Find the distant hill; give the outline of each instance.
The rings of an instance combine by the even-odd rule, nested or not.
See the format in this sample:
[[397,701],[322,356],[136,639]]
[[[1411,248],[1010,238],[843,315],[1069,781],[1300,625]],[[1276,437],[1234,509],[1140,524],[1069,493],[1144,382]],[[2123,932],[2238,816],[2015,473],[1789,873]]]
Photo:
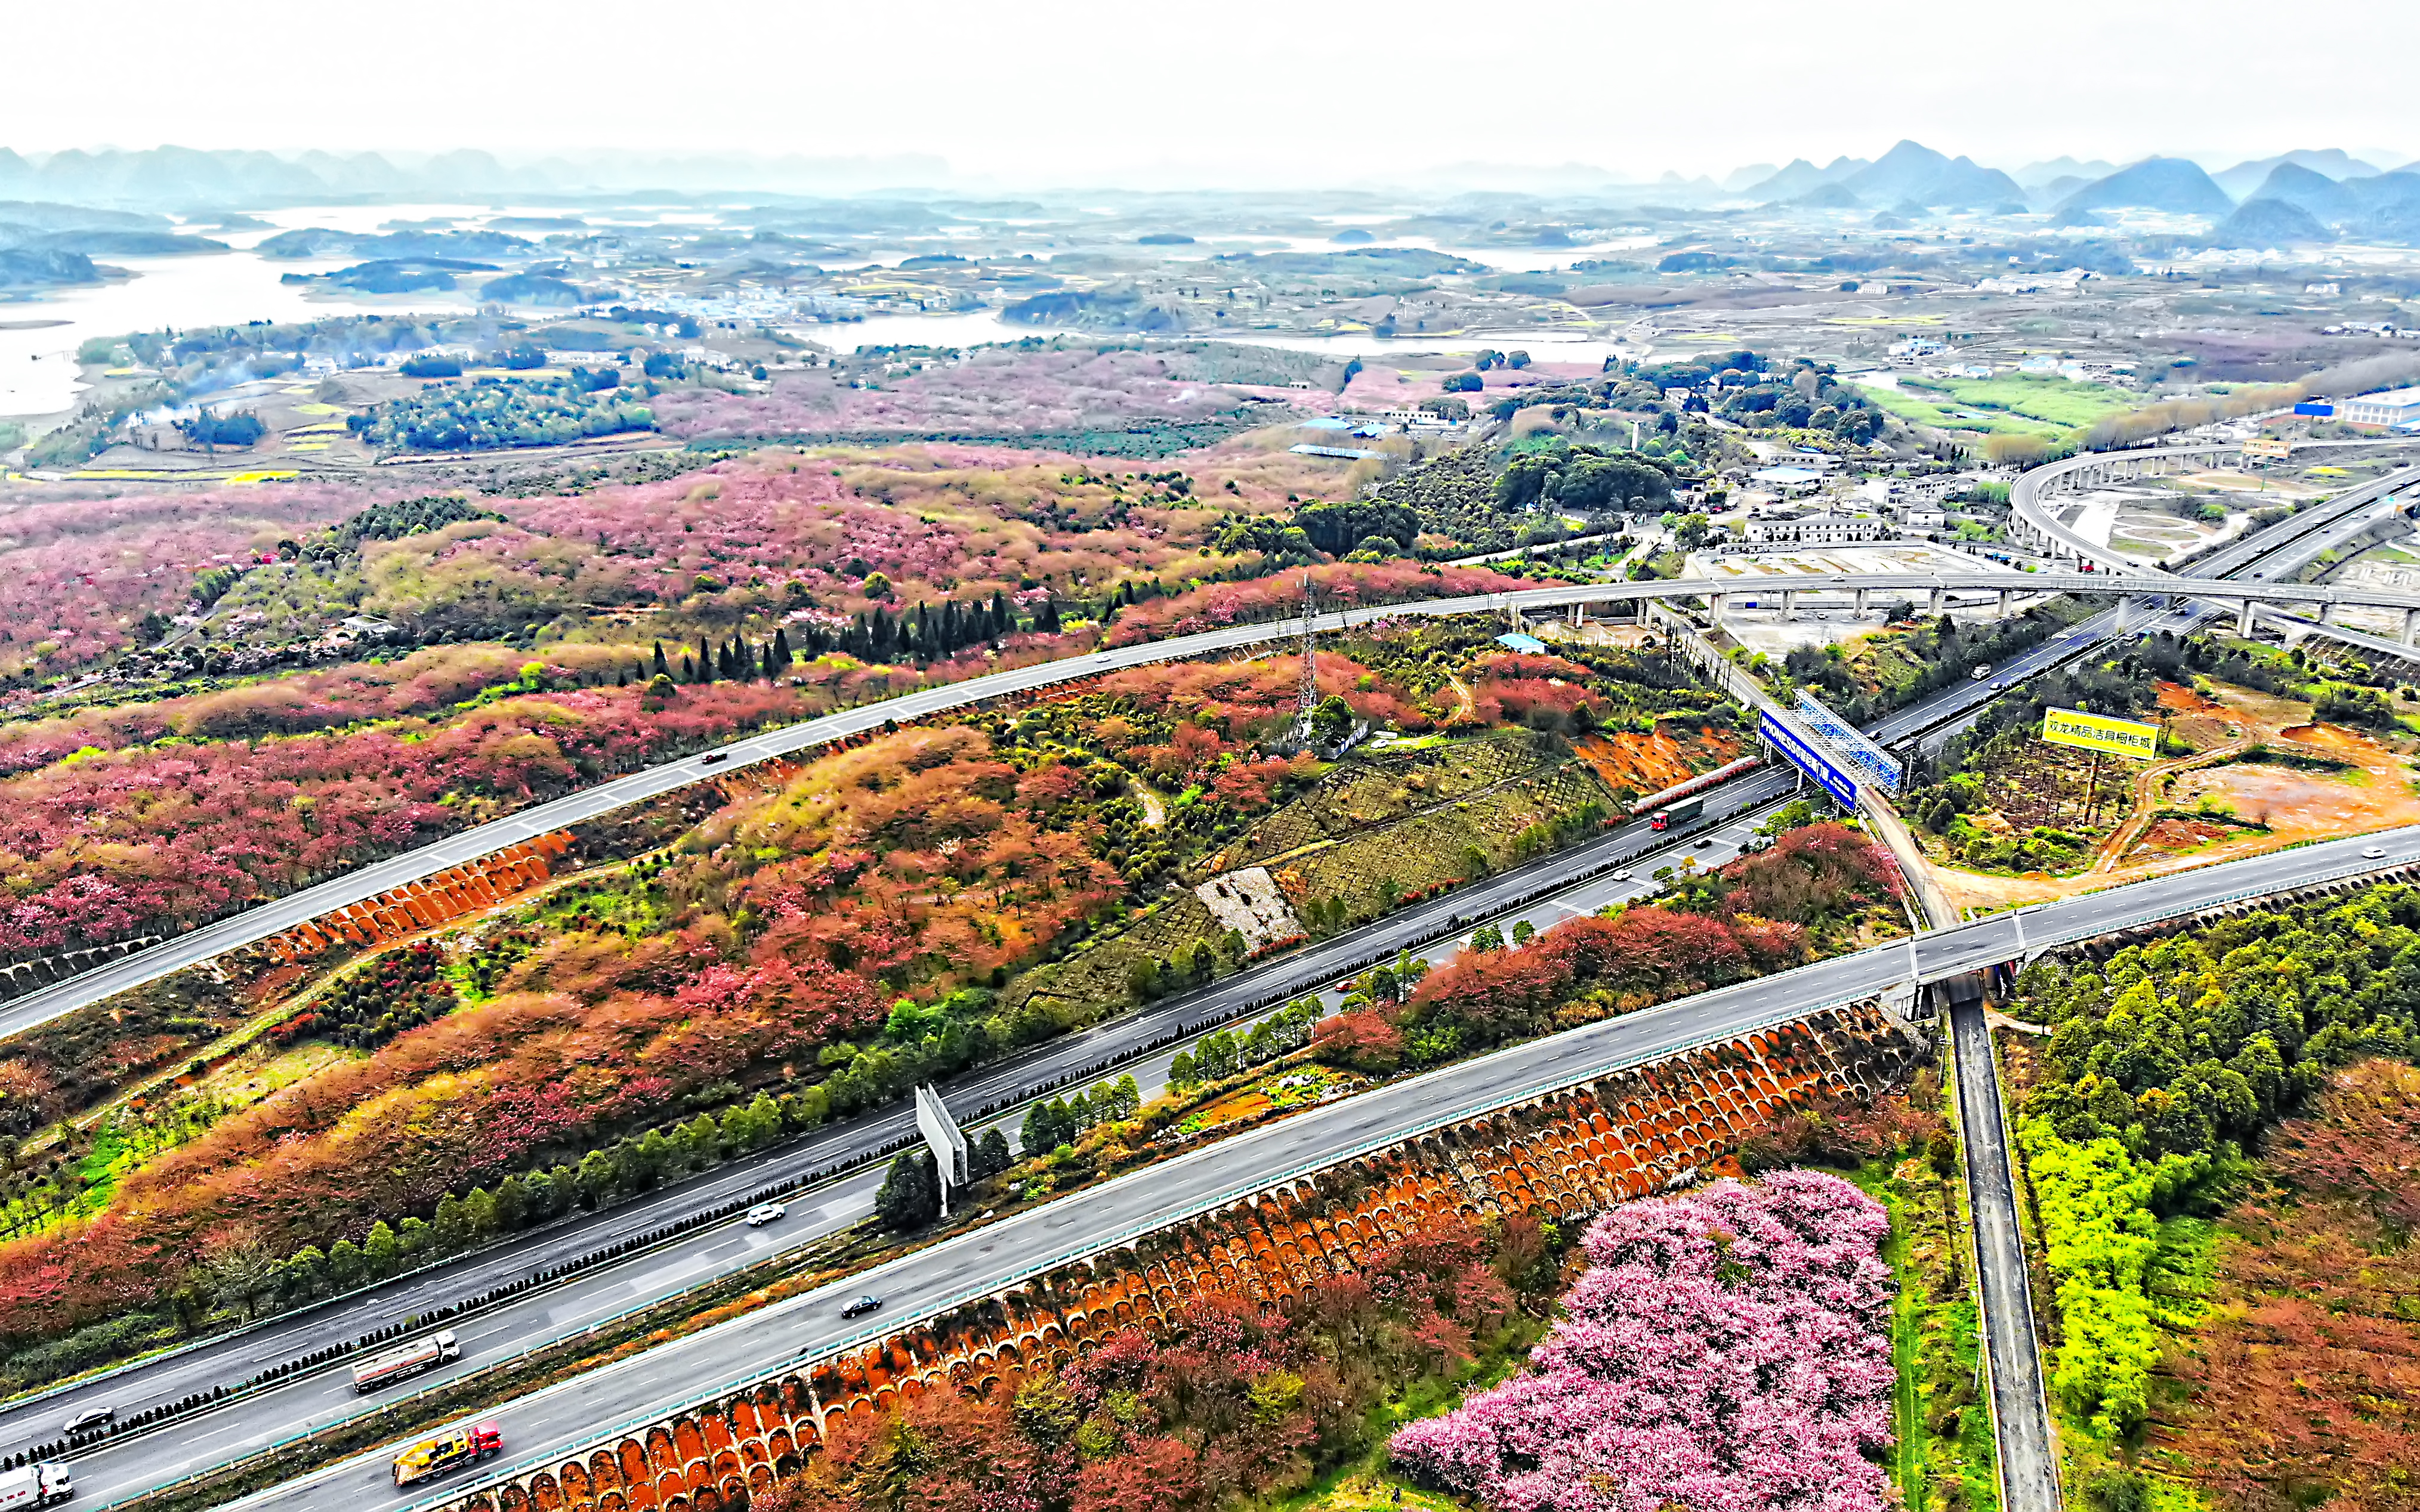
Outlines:
[[2334,225],[2350,223],[2360,214],[2360,202],[2351,192],[2330,177],[2295,162],[2280,161],[2246,197],[2245,207],[2263,201],[2278,201],[2293,205],[2321,224]]
[[1954,159],[1912,141],[1903,139],[1874,162],[1838,181],[1866,203],[1932,208],[1993,208],[2009,203],[2023,204],[2025,195],[2014,180],[1998,170],[1983,168],[1963,156]]
[[2080,189],[2058,207],[2061,218],[2075,211],[2107,208],[2141,208],[2222,217],[2233,210],[2233,201],[2197,164],[2183,159],[2151,157],[2137,162]]
[[2381,169],[2352,158],[2339,148],[2321,149],[2299,149],[2267,159],[2244,162],[2212,176],[2213,181],[2237,200],[2257,197],[2268,177],[2276,167],[2289,165],[2333,180],[2377,176]]
[[2255,198],[2239,207],[2211,231],[2210,244],[2216,247],[2254,248],[2277,247],[2333,239],[2328,230],[2309,212],[2298,205],[2283,199]]
[[81,254],[55,250],[0,250],[0,288],[24,289],[99,282],[99,273],[88,257]]
[[32,232],[23,227],[0,223],[0,245],[25,250],[53,250],[92,256],[151,257],[229,251],[228,244],[194,236],[173,235],[165,232],[97,228]]
[[481,286],[479,296],[482,301],[520,305],[568,307],[582,303],[583,296],[577,287],[557,277],[541,274],[514,274],[489,281]]
[[1864,203],[1844,185],[1839,183],[1826,183],[1784,202],[1792,208],[1839,209],[1859,209]]
[[2069,174],[2032,187],[2029,191],[2027,202],[2030,208],[2037,209],[2053,209],[2060,205],[2071,195],[2094,179]]
[[1830,183],[1837,182],[1868,166],[1867,160],[1844,157],[1836,158],[1828,167],[1819,168],[1805,159],[1794,160],[1772,176],[1743,191],[1746,195],[1767,203],[1792,199]]
[[2359,210],[2350,226],[2357,234],[2389,240],[2420,241],[2420,164],[2412,169],[2400,170],[2393,174],[2345,181],[2341,187],[2356,203]]
[[2079,184],[2106,177],[2117,170],[2116,164],[2101,161],[2078,162],[2070,155],[2029,164],[2016,171],[2011,177],[2022,186],[2030,191],[2039,191],[2060,179],[2073,179]]
[[439,231],[402,231],[386,234],[344,232],[321,228],[297,228],[264,239],[256,249],[261,255],[272,258],[308,258],[340,256],[367,256],[385,260],[456,257],[483,258],[525,255],[537,252],[535,244],[525,239],[489,230]]

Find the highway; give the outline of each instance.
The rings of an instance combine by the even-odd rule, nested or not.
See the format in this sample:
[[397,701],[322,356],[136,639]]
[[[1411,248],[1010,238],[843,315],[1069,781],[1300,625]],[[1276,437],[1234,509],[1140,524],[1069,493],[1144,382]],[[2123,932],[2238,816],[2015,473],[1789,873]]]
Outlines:
[[[64,1419],[88,1407],[109,1405],[124,1414],[246,1378],[264,1366],[351,1340],[422,1312],[482,1293],[773,1186],[793,1183],[815,1172],[863,1163],[912,1129],[904,1103],[819,1132],[613,1210],[575,1216],[483,1253],[0,1412],[0,1453],[16,1452],[54,1437]],[[1643,821],[1214,985],[1055,1042],[950,1086],[944,1097],[960,1116],[1023,1098],[1110,1061],[1153,1084],[1175,1045],[1137,1061],[1138,1048],[1189,1026],[1232,1020],[1259,1001],[1317,990],[1365,963],[1444,933],[1456,916],[1510,925],[1524,917],[1539,928],[1651,889],[1650,872],[1691,851],[1708,868],[1731,859],[1744,828],[1727,821],[1769,806],[1795,785],[1790,774],[1763,771],[1727,784],[1710,796],[1704,846],[1663,845]],[[865,1175],[817,1189],[779,1234],[729,1223],[705,1227],[636,1257],[597,1268],[570,1284],[513,1299],[481,1316],[466,1368],[578,1325],[710,1279],[811,1239],[859,1214],[876,1177]],[[1959,684],[1883,720],[1874,732],[1886,742],[1967,717],[1996,696],[1987,684]],[[2002,680],[2019,679],[2090,649],[2105,636],[2115,616],[2104,615],[2055,638],[1998,670]],[[2311,526],[2301,518],[2264,532],[2270,545],[2239,544],[2243,561],[2275,548],[2274,536]],[[1606,876],[1572,887],[1569,879],[1601,872],[1636,858],[1630,882]],[[138,1441],[119,1438],[82,1463],[97,1465]],[[1466,929],[1425,952],[1438,956],[1468,937]],[[1562,889],[1523,908],[1512,904],[1549,888]]]
[[1966,1167],[1981,1314],[2004,1506],[2010,1512],[2056,1512],[2061,1505],[2056,1450],[2047,1403],[2024,1242],[2018,1221],[2009,1143],[1983,999],[1952,1003],[1949,1018],[1956,1069],[1961,1142]]
[[[0,1039],[279,933],[291,926],[541,835],[744,766],[876,729],[889,719],[904,721],[1109,671],[1281,642],[1300,633],[1297,620],[1249,625],[1157,640],[977,677],[747,736],[707,752],[619,778],[467,830],[93,966],[10,999],[0,1010]],[[2246,597],[2326,611],[2338,604],[2420,609],[2420,594],[2278,582],[2239,583],[2103,574],[1994,571],[1949,574],[1906,573],[1810,577],[1792,585],[1796,592],[1927,595],[2125,592],[2157,582],[2163,592],[2188,582],[2197,596],[2224,600]],[[1588,584],[1431,600],[1320,615],[1319,628],[1333,631],[1388,618],[1528,612],[1736,592],[1776,592],[1779,583],[1750,590],[1688,579],[1656,582]]]
[[[1347,1099],[1004,1219],[812,1292],[476,1415],[502,1421],[508,1448],[502,1474],[541,1463],[691,1403],[721,1395],[804,1360],[829,1355],[1295,1175],[1693,1045],[1879,993],[1917,977],[1930,981],[2022,957],[2026,947],[2075,941],[2239,900],[2420,862],[2420,828],[2410,828],[2175,875],[1983,919],[1547,1037]],[[424,1499],[396,1494],[388,1484],[388,1454],[374,1452],[237,1503],[261,1508],[431,1504],[461,1496],[464,1485]],[[840,1318],[840,1304],[866,1290],[884,1297],[886,1306],[873,1322]],[[235,1448],[247,1437],[232,1427],[211,1431],[211,1443]],[[2379,860],[2360,855],[2370,844],[2384,850]]]
[[[351,1339],[417,1313],[480,1293],[752,1193],[831,1167],[863,1162],[911,1128],[903,1104],[724,1167],[629,1206],[580,1216],[480,1255],[1,1412],[0,1454],[54,1438],[59,1422],[86,1406],[107,1404],[125,1413],[246,1377],[264,1365]],[[1189,1026],[1228,1019],[1264,998],[1315,990],[1365,962],[1442,932],[1453,918],[1530,918],[1539,928],[1651,888],[1644,874],[1689,848],[1670,845],[1641,859],[1630,882],[1606,877],[1508,913],[1515,900],[1638,856],[1656,841],[1637,823],[1578,848],[1402,913],[1368,929],[1041,1049],[948,1088],[947,1100],[963,1117],[1113,1060],[1153,1084],[1175,1045],[1136,1061],[1134,1048]],[[862,1172],[815,1189],[780,1229],[750,1230],[734,1222],[701,1230],[562,1286],[504,1303],[464,1325],[472,1348],[464,1370],[640,1303],[686,1288],[801,1243],[861,1214],[879,1172]],[[258,1404],[284,1403],[273,1414],[289,1424],[360,1406],[346,1394],[310,1409],[311,1385],[338,1386],[345,1367],[340,1363],[214,1414],[227,1426],[196,1433],[192,1422],[115,1441],[77,1462],[96,1494],[116,1496],[210,1463],[261,1437],[254,1422]],[[1727,816],[1761,810],[1787,792],[1791,779],[1766,771],[1727,785],[1714,795],[1708,817],[1721,834],[1696,854],[1703,866],[1728,861],[1745,827],[1727,825]],[[1994,696],[1982,685],[1959,685],[1880,724],[1884,740],[1969,715]],[[2091,647],[2113,616],[2101,616],[1998,670],[2002,678],[2022,677]],[[1237,627],[1260,639],[1294,633],[1298,625]],[[155,1450],[168,1439],[192,1451],[164,1465]],[[902,713],[895,702],[857,712],[870,719]],[[2238,544],[2247,559],[2276,547]],[[103,1468],[125,1460],[125,1474]]]
[[[124,1415],[247,1378],[264,1366],[307,1354],[687,1219],[753,1193],[843,1165],[863,1167],[793,1200],[792,1216],[779,1227],[752,1229],[732,1218],[556,1286],[509,1299],[463,1322],[467,1359],[421,1381],[442,1381],[621,1311],[690,1288],[814,1240],[865,1214],[882,1171],[864,1163],[914,1129],[903,1102],[706,1173],[625,1206],[576,1216],[473,1256],[22,1403],[0,1414],[0,1455],[54,1440],[67,1417],[103,1405]],[[963,1122],[984,1108],[1015,1102],[1001,1118],[1011,1139],[1025,1097],[1109,1061],[1156,1090],[1180,1043],[1145,1054],[1140,1048],[1192,1026],[1250,1021],[1252,1004],[1326,989],[1367,962],[1406,949],[1442,960],[1469,936],[1453,920],[1529,918],[1539,927],[1654,889],[1651,871],[1693,854],[1704,867],[1733,859],[1747,827],[1731,820],[1771,806],[1791,790],[1792,778],[1766,770],[1733,781],[1712,794],[1700,836],[1656,835],[1644,820],[1191,993],[1112,1020],[951,1084],[943,1098]],[[233,1444],[307,1416],[315,1426],[364,1407],[343,1388],[350,1362],[336,1361],[209,1418],[249,1425],[232,1440],[189,1417],[146,1433],[111,1438],[75,1461],[89,1492],[117,1496],[221,1461]],[[1631,879],[1590,875],[1635,860]]]

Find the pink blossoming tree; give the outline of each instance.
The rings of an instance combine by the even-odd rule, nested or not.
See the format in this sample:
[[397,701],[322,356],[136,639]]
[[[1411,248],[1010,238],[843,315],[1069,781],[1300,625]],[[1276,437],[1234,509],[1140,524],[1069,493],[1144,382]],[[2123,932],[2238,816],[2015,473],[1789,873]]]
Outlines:
[[1726,1180],[1692,1195],[1627,1204],[1598,1220],[1583,1242],[1591,1265],[1567,1296],[1567,1317],[1532,1354],[1536,1370],[1471,1398],[1454,1412],[1404,1427],[1391,1441],[1393,1460],[1426,1482],[1479,1499],[1501,1512],[1653,1512],[1674,1504],[1698,1512],[1878,1512],[1889,1504],[1885,1473],[1865,1454],[1891,1443],[1890,1273],[1877,1253],[1889,1226],[1885,1210],[1839,1178],[1790,1169],[1751,1186]]

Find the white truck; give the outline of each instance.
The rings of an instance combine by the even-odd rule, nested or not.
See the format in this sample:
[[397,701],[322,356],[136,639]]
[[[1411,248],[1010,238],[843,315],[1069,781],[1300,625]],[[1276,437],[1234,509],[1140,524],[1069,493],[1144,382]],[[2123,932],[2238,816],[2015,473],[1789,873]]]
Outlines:
[[449,1329],[362,1361],[352,1370],[353,1390],[363,1395],[460,1357],[460,1349],[457,1335]]
[[56,1462],[39,1462],[0,1474],[0,1510],[40,1507],[68,1500],[74,1494],[72,1478],[67,1466]]

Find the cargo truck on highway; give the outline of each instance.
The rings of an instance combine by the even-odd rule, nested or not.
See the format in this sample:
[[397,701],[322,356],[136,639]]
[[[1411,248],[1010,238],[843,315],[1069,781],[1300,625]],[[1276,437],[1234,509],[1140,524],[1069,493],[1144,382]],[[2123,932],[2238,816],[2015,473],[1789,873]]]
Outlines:
[[69,1467],[55,1462],[38,1462],[0,1474],[0,1509],[36,1508],[66,1501],[75,1493]]
[[1650,822],[1653,830],[1660,831],[1668,829],[1676,824],[1683,824],[1699,816],[1703,811],[1705,800],[1701,795],[1683,800],[1654,812]]
[[377,1355],[357,1364],[352,1370],[353,1387],[357,1394],[365,1394],[461,1357],[457,1335],[450,1329]]
[[500,1424],[490,1421],[472,1427],[463,1427],[411,1445],[393,1461],[394,1485],[400,1489],[441,1476],[459,1467],[504,1452]]

